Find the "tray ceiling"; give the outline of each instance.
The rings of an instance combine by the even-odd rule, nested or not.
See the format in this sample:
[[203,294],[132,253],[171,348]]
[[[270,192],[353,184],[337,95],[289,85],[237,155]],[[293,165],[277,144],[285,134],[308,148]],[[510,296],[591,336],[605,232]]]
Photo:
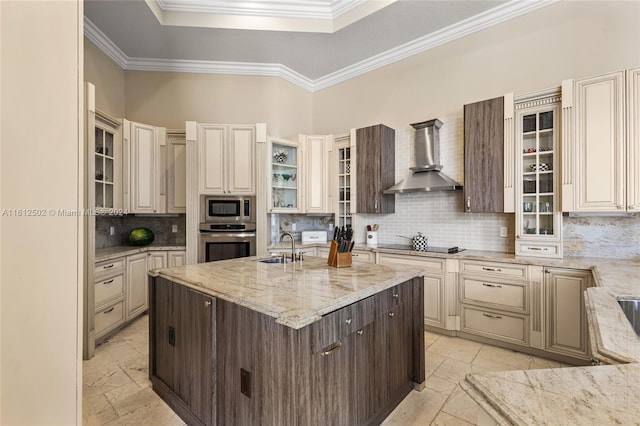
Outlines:
[[479,0],[400,0],[394,1],[362,0],[264,0],[256,1],[234,0],[218,1],[204,0],[85,0],[85,35],[124,69],[262,75],[277,75],[311,91],[317,90],[550,4],[555,0],[529,1]]

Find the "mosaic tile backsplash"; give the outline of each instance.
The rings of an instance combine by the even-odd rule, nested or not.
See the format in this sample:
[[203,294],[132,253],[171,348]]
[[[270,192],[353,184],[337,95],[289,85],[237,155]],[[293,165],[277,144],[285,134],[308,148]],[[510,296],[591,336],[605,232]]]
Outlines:
[[[129,232],[136,227],[146,227],[152,230],[155,236],[153,244],[158,245],[186,245],[186,216],[183,214],[175,217],[159,217],[130,215],[120,216],[100,216],[96,217],[96,248],[101,248],[124,245],[130,245],[128,239]],[[108,235],[110,226],[114,226],[116,233],[112,236]],[[174,233],[171,230],[173,224],[177,225],[178,232]]]

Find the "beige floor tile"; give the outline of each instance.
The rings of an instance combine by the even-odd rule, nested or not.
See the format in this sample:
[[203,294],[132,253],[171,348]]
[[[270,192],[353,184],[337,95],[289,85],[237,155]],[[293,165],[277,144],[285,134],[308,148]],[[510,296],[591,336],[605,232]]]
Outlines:
[[429,348],[437,339],[443,335],[427,331],[425,331],[425,348]]
[[426,388],[448,395],[455,389],[457,383],[446,379],[441,378],[435,375],[431,375],[430,377],[426,379]]
[[464,379],[466,374],[472,372],[472,366],[468,363],[448,358],[446,358],[433,373],[433,377],[434,376],[456,383]]
[[529,369],[531,362],[531,356],[521,353],[506,349],[495,347],[488,345],[483,345],[483,346],[473,361],[472,365],[491,371],[524,370]]
[[478,404],[469,397],[467,393],[458,386],[457,386],[443,406],[442,411],[450,415],[458,418],[472,424],[477,424],[477,419],[478,411],[480,408]]
[[537,357],[531,357],[531,360],[529,368],[532,369],[560,368],[569,367],[569,365],[556,361],[546,359]]
[[469,426],[476,425],[476,422],[470,423],[457,417],[451,415],[443,411],[441,411],[431,424],[433,426]]
[[456,360],[464,362],[471,363],[483,346],[482,344],[467,340],[445,336],[441,336],[429,347],[429,351],[433,353],[437,353]]
[[445,356],[435,353],[427,352],[425,356],[425,376],[428,378],[433,374],[446,358]]
[[429,425],[437,415],[447,398],[447,395],[436,392],[426,388],[423,392],[412,391],[381,424],[384,426],[418,426]]
[[140,426],[144,425],[165,426],[184,426],[185,422],[180,419],[162,400],[158,399],[152,403],[141,407],[136,410],[131,412],[108,423],[105,423],[104,426]]
[[105,393],[105,395],[116,412],[121,417],[129,413],[137,410],[158,400],[157,394],[150,388],[141,388],[135,383],[131,382],[130,384],[117,388]]

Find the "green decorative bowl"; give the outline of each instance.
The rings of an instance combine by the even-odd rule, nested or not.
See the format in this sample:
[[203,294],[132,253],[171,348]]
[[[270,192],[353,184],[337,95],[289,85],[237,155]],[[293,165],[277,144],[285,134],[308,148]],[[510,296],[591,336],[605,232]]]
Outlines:
[[140,228],[135,228],[130,232],[129,237],[129,242],[133,245],[138,246],[142,246],[147,245],[153,242],[154,238],[154,233],[149,228],[143,227],[138,227]]

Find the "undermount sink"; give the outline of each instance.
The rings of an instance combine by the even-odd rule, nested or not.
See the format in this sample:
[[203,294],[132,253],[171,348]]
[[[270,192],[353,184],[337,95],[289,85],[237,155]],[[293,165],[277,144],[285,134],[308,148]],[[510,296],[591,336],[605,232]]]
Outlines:
[[618,297],[617,300],[623,311],[625,315],[631,324],[636,334],[640,337],[640,297]]
[[273,257],[261,259],[256,260],[262,263],[276,263],[278,264],[283,263],[287,263],[291,262],[291,259],[287,258],[283,258],[282,256],[276,256],[278,257]]

